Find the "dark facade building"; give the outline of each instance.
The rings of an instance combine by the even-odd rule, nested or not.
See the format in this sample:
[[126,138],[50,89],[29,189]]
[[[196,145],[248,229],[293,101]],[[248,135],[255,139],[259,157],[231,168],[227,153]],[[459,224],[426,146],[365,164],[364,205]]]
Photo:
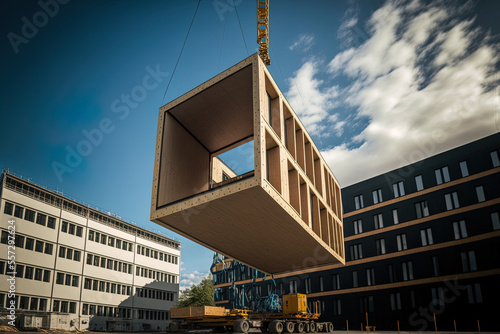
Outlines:
[[247,298],[252,294],[264,297],[274,293],[278,294],[295,292],[306,293],[310,302],[319,301],[323,321],[332,321],[337,329],[360,329],[367,321],[378,329],[397,330],[398,322],[401,330],[434,330],[435,323],[438,330],[474,330],[495,331],[499,328],[496,319],[500,294],[500,134],[495,134],[479,140],[358,183],[342,189],[346,265],[335,265],[277,276],[272,279],[229,260],[216,261],[212,268],[218,304],[228,306]]

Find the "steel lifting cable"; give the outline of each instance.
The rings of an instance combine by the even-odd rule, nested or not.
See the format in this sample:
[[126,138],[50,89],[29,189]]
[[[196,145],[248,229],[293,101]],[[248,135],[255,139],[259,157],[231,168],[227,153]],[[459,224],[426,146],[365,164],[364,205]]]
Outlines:
[[178,65],[183,52],[185,46],[191,29],[193,24],[198,10],[201,3],[201,0],[199,0],[199,1],[192,19],[181,49],[179,56],[173,70],[172,75],[171,75],[165,92],[163,97],[162,101],[164,100],[170,85],[173,77],[175,73],[176,69]]
[[235,10],[239,25],[242,36],[246,51],[248,57],[248,54],[249,56],[248,50],[245,39],[242,28],[240,20],[238,13],[237,8],[235,4],[234,0],[233,1],[233,5],[235,9]]

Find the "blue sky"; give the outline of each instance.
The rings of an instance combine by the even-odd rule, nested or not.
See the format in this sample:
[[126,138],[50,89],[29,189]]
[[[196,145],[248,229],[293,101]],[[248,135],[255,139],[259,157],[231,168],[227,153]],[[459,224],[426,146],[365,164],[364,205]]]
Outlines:
[[[174,237],[182,242],[183,285],[191,285],[208,272],[212,257],[212,252],[150,222],[149,214],[158,108],[257,51],[255,0],[235,0],[247,48],[242,37],[232,0],[202,0],[175,75],[171,76],[198,1],[83,1],[73,0],[1,1],[0,26],[2,30],[0,165],[91,204],[119,214],[123,218]],[[344,186],[499,131],[500,125],[498,87],[500,3],[491,1],[409,1],[387,2],[363,1],[286,1],[270,0],[270,55],[272,64],[268,68],[294,109],[299,115],[339,181]],[[169,79],[171,84],[164,98]]]

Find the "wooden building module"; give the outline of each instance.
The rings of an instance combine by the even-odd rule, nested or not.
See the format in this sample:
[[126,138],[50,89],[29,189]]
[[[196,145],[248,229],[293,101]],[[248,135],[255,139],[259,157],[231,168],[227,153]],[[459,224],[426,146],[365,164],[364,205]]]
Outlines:
[[[340,187],[306,130],[280,91],[260,58],[256,53],[187,93],[160,108],[158,126],[151,209],[151,220],[209,248],[267,273],[281,273],[305,267],[316,267],[339,262],[344,263],[344,249]],[[249,146],[251,151],[243,150],[251,167],[244,171],[238,163],[230,167],[222,154]]]

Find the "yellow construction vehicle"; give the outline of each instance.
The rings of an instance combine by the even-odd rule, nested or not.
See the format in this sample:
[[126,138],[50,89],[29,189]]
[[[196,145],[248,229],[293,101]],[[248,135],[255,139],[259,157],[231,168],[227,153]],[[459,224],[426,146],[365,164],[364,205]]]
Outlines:
[[216,331],[228,331],[242,333],[247,333],[250,328],[257,328],[266,333],[300,333],[333,332],[333,324],[330,322],[316,322],[320,315],[318,312],[318,301],[314,306],[314,312],[307,310],[307,296],[304,294],[294,293],[292,294],[283,295],[283,299],[282,312],[272,313],[255,313],[249,310],[237,309],[227,309],[223,307],[213,307],[209,306],[174,308],[171,309],[171,318],[170,331],[174,332],[184,329],[188,330],[195,329],[213,329]]

